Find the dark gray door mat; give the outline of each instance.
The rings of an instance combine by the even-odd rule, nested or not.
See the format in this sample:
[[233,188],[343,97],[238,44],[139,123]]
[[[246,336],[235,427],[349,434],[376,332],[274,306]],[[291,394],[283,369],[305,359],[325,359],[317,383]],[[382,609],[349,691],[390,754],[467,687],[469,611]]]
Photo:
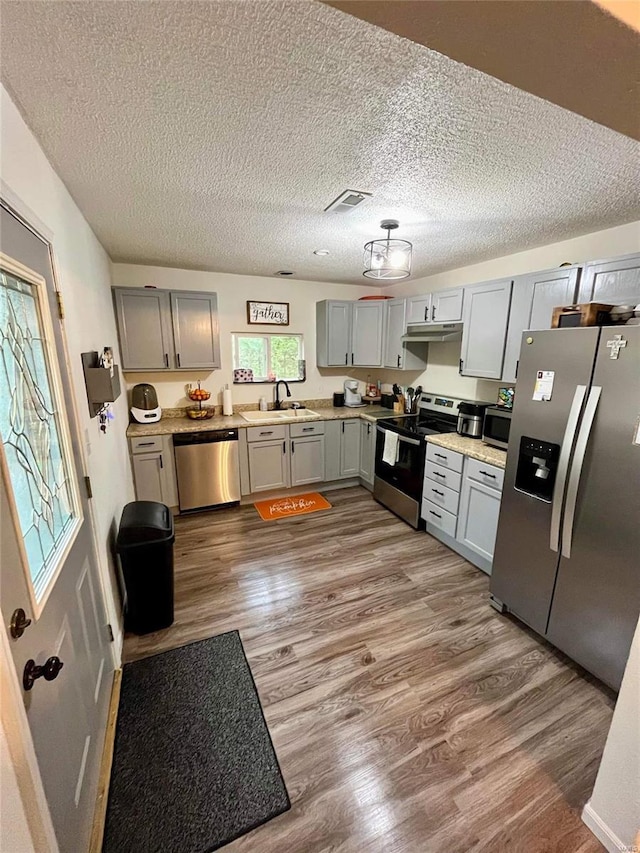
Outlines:
[[124,666],[103,849],[104,853],[209,853],[290,808],[290,802],[253,679],[237,630],[131,663]]

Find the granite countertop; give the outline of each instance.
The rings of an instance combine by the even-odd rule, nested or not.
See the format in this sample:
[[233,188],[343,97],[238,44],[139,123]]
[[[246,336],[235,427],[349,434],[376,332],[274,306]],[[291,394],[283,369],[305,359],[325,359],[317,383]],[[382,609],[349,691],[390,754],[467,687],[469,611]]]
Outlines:
[[429,442],[488,464],[504,469],[506,466],[507,452],[486,444],[482,440],[461,436],[456,433],[445,433],[447,434],[430,435],[425,439]]
[[155,423],[143,424],[129,424],[126,433],[128,437],[167,435],[178,433],[228,429],[311,421],[341,420],[351,418],[359,418],[374,422],[381,418],[394,416],[393,411],[377,405],[367,405],[366,408],[332,407],[312,408],[314,415],[304,414],[308,409],[299,409],[300,414],[291,419],[269,418],[255,422],[248,421],[239,413],[229,416],[218,415],[206,420],[193,420],[187,417],[166,417]]

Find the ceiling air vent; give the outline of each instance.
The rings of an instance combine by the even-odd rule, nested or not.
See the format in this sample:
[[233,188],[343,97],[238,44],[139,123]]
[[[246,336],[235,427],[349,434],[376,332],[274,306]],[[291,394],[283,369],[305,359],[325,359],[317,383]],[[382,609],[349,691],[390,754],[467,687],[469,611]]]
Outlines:
[[368,198],[372,197],[372,193],[362,191],[350,190],[346,190],[335,199],[325,208],[325,212],[344,213],[352,210]]

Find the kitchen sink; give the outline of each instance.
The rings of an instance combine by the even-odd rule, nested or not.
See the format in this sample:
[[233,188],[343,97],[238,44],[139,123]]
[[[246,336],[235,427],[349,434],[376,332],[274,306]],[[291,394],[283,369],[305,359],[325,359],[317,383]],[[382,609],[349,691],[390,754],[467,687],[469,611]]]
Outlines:
[[294,409],[263,411],[249,411],[240,413],[243,418],[250,422],[259,422],[275,420],[284,420],[288,421],[304,419],[312,417],[320,417],[319,413],[306,408]]

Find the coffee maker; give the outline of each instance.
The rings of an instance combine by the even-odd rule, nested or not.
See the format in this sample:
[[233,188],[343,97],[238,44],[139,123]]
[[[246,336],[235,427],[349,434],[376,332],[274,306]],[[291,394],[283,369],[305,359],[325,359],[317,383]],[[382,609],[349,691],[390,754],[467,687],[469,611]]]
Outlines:
[[160,420],[162,415],[162,410],[160,406],[159,408],[156,390],[153,385],[146,383],[141,383],[134,386],[132,390],[131,401],[132,405],[130,411],[133,419],[139,423],[152,423]]
[[349,379],[344,381],[344,405],[347,407],[360,407],[364,405],[362,402],[362,397],[358,389],[358,380]]

